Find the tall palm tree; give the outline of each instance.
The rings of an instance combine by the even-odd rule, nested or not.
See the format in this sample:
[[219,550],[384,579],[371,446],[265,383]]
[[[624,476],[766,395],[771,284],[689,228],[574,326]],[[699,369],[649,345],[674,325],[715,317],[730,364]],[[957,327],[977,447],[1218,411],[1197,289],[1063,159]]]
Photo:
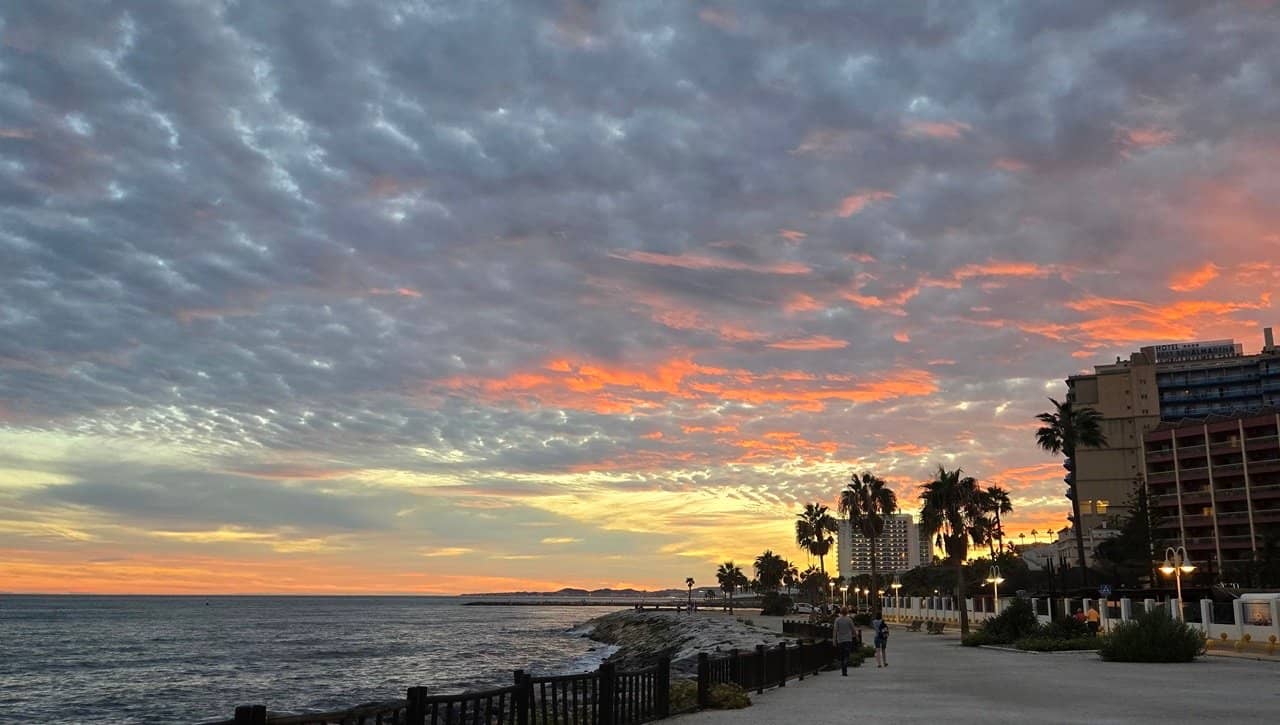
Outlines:
[[[869,541],[871,572],[871,592],[879,590],[876,553],[877,540],[883,533],[886,515],[894,513],[898,508],[896,496],[893,490],[887,487],[886,482],[868,471],[861,474],[852,474],[850,482],[841,493],[839,509],[843,515],[847,516],[852,529],[859,531]],[[878,596],[872,608],[874,614],[879,618],[881,603]]]
[[716,576],[721,590],[727,593],[729,598],[729,607],[731,614],[733,611],[733,599],[734,593],[737,588],[746,584],[747,580],[740,567],[736,566],[730,559],[719,566]]
[[757,574],[756,578],[758,587],[761,592],[777,591],[781,586],[786,573],[787,563],[783,558],[777,555],[770,550],[766,550],[755,559],[754,566]]
[[688,607],[687,611],[691,613],[693,612],[692,607],[692,587],[694,586],[695,582],[694,578],[688,576],[685,583],[688,588]]
[[811,555],[819,558],[821,571],[825,572],[825,558],[834,543],[834,535],[838,530],[838,522],[829,512],[829,507],[820,503],[811,503],[805,505],[805,510],[797,516],[796,527],[796,543]]
[[1002,523],[1002,514],[1008,514],[1013,512],[1013,506],[1008,492],[998,486],[990,486],[983,492],[984,508],[993,519],[993,525],[991,529],[992,536],[997,544],[994,548],[999,551],[1004,549],[1004,533]]
[[1067,401],[1061,402],[1049,398],[1055,410],[1035,416],[1043,425],[1036,430],[1036,441],[1042,449],[1054,454],[1062,453],[1064,457],[1064,466],[1068,471],[1066,478],[1068,486],[1067,495],[1072,503],[1072,522],[1075,533],[1078,557],[1082,578],[1082,586],[1088,586],[1088,570],[1086,564],[1080,505],[1077,493],[1075,455],[1079,446],[1096,448],[1106,446],[1107,442],[1101,427],[1102,415],[1090,407],[1075,407],[1069,395]]
[[785,568],[784,569],[783,583],[786,588],[788,595],[792,594],[794,587],[799,583],[800,575],[798,568],[791,561],[784,561]]
[[964,567],[970,541],[979,546],[983,540],[983,524],[982,493],[973,477],[964,477],[960,468],[949,471],[940,465],[934,479],[926,483],[920,497],[922,503],[921,524],[927,535],[936,537],[936,542],[945,552],[956,569],[956,596],[962,637],[968,634],[968,620],[965,602]]

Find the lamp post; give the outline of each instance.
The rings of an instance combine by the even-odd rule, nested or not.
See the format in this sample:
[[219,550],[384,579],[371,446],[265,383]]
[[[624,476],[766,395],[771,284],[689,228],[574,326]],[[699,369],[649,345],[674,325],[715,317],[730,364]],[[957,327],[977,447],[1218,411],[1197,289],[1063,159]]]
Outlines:
[[832,581],[829,581],[830,593],[829,601],[834,605],[834,589],[836,585],[833,579]]
[[1183,546],[1177,547],[1167,547],[1165,554],[1165,559],[1160,569],[1163,574],[1175,576],[1178,605],[1177,614],[1180,622],[1184,619],[1182,606],[1181,583],[1181,573],[1189,574],[1197,568],[1191,563],[1188,554]]
[[900,591],[902,584],[898,581],[896,572],[895,574],[895,578],[891,586],[894,592],[895,612],[895,621],[901,621],[900,600]]
[[842,596],[842,606],[847,606],[847,593],[849,586],[846,584],[841,586]]
[[989,571],[989,575],[985,581],[993,585],[994,601],[994,608],[997,615],[1000,613],[998,589],[999,584],[1004,581],[999,568],[997,565],[992,565]]

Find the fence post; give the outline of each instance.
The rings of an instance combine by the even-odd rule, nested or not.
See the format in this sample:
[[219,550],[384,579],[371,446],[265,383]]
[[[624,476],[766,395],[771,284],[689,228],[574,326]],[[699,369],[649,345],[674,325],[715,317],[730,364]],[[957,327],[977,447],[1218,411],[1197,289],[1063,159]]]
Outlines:
[[767,653],[765,644],[758,644],[755,649],[756,655],[757,673],[757,694],[763,694],[764,689],[767,676],[767,668],[766,661]]
[[532,694],[531,680],[522,669],[515,669],[513,673],[513,681],[517,689],[514,695],[514,714],[517,725],[529,725]]
[[779,642],[778,648],[779,670],[779,687],[785,687],[787,676],[787,656],[786,641]]
[[655,694],[655,717],[660,718],[667,718],[670,714],[670,656],[663,656],[658,660],[655,686],[657,690]]
[[605,662],[599,666],[597,676],[599,681],[598,694],[598,725],[614,725],[615,717],[615,669],[613,663]]
[[745,681],[742,674],[739,651],[736,647],[730,650],[730,676],[733,682],[745,690]]
[[407,702],[406,715],[406,725],[424,725],[426,717],[424,698],[426,694],[426,687],[413,686],[408,688],[406,698]]
[[697,659],[697,704],[700,709],[709,707],[710,668],[709,656],[706,652],[699,652]]
[[265,705],[246,705],[236,707],[234,717],[235,725],[266,725],[267,719]]
[[797,646],[797,656],[799,664],[798,671],[798,679],[803,681],[805,675],[805,671],[808,666],[807,647],[806,640],[801,639]]

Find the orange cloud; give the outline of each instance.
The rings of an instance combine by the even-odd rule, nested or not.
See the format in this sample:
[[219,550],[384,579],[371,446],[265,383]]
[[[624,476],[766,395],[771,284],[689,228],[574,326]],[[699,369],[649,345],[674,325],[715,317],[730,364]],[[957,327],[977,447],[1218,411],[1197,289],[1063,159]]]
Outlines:
[[913,120],[906,122],[903,126],[903,132],[909,136],[922,136],[936,139],[953,140],[959,139],[963,134],[971,130],[971,126],[966,123],[953,121],[939,122]]
[[788,229],[780,229],[778,233],[790,242],[794,243],[798,243],[808,237],[807,234],[799,231]]
[[1169,288],[1174,291],[1183,292],[1193,291],[1203,287],[1218,276],[1220,267],[1210,261],[1201,267],[1174,275],[1170,282]]
[[837,443],[830,441],[810,442],[796,432],[776,431],[765,433],[760,439],[735,439],[732,444],[745,450],[743,454],[733,462],[742,464],[775,461],[800,461],[811,463],[827,461],[836,453],[839,447]]
[[1116,132],[1116,141],[1127,149],[1144,149],[1161,147],[1172,143],[1176,138],[1176,134],[1171,131],[1152,126],[1128,127],[1120,126]]
[[676,255],[638,251],[614,252],[613,257],[639,263],[661,266],[668,266],[696,270],[717,270],[746,271],[765,274],[792,275],[801,275],[811,273],[811,268],[804,264],[793,262],[780,262],[769,264],[759,264],[699,255],[690,255],[686,254]]
[[401,287],[393,289],[374,288],[369,291],[370,294],[376,296],[382,296],[393,295],[414,298],[419,298],[423,296],[419,291],[405,287]]
[[797,155],[830,155],[848,153],[853,150],[852,136],[849,132],[829,129],[820,129],[809,132],[797,147],[788,152]]
[[1027,163],[1015,158],[1006,157],[1002,157],[995,160],[992,165],[996,169],[1012,173],[1020,173],[1028,170],[1029,166]]
[[1045,278],[1058,273],[1054,267],[1042,267],[1034,263],[991,260],[987,263],[965,265],[956,269],[952,273],[953,278],[957,280],[965,280],[975,278],[992,276],[997,277]]
[[880,453],[886,454],[901,453],[915,457],[924,456],[929,454],[931,449],[927,447],[911,443],[897,443],[891,441],[883,447],[877,450]]
[[33,129],[23,128],[6,128],[0,127],[0,138],[23,140],[29,140],[35,138],[35,133]]
[[607,414],[625,414],[665,407],[675,399],[716,407],[728,401],[758,405],[778,405],[794,410],[818,411],[831,402],[858,403],[878,402],[902,397],[930,395],[938,390],[936,379],[928,371],[904,369],[858,379],[837,375],[816,376],[802,371],[783,371],[759,374],[744,370],[731,370],[701,365],[687,358],[675,358],[644,369],[605,366],[595,363],[553,359],[538,370],[516,372],[502,378],[456,377],[440,381],[438,385],[446,390],[504,404],[567,408]]
[[803,351],[823,350],[842,349],[848,347],[848,341],[840,340],[823,335],[805,338],[798,338],[769,343],[768,347],[779,349]]
[[900,343],[910,343],[910,337],[908,332],[904,330],[900,330],[894,332],[893,339]]
[[788,313],[796,313],[814,311],[818,311],[824,309],[824,305],[811,296],[803,293],[796,293],[789,298],[784,304],[784,310]]
[[835,212],[838,217],[847,218],[862,211],[865,207],[874,202],[896,198],[895,194],[882,190],[869,190],[844,197]]

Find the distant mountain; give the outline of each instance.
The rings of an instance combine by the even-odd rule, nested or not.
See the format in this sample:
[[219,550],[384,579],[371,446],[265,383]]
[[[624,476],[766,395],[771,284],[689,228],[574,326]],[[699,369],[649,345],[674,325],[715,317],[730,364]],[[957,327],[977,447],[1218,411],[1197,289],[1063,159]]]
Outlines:
[[[622,598],[667,597],[688,596],[688,589],[670,589],[654,591],[636,590],[631,588],[619,589],[606,588],[591,590],[576,588],[563,588],[553,592],[536,592],[530,591],[474,593],[459,595],[465,597],[512,597],[533,596],[556,597],[601,597]],[[700,596],[704,588],[695,588],[695,596]]]

